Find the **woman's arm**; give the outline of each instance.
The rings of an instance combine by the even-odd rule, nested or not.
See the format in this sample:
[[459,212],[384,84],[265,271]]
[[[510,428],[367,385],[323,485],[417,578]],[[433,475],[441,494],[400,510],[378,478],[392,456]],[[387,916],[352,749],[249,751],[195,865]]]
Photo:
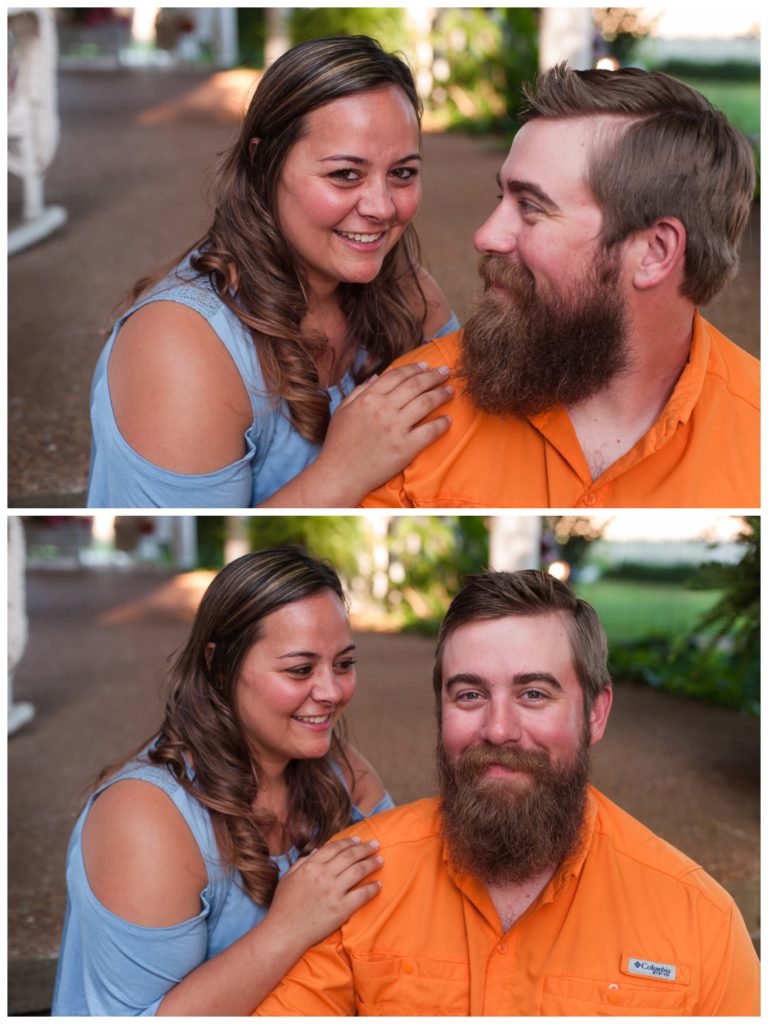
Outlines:
[[[253,418],[245,386],[235,364],[211,327],[199,314],[178,303],[157,300],[138,310],[122,326],[112,352],[108,369],[111,400],[121,435],[138,454],[155,465],[179,474],[202,474],[216,471],[243,457],[245,449],[244,435]],[[453,394],[444,372],[415,363],[373,378],[354,390],[335,412],[318,459],[262,503],[263,507],[354,507],[368,493],[403,469],[425,447],[448,429],[447,417],[421,422]]]
[[[221,953],[195,967],[163,996],[157,1015],[241,1015],[249,1012],[266,996],[298,958],[311,946],[338,928],[350,915],[378,892],[378,883],[358,884],[380,866],[371,844],[343,840],[326,845],[295,865],[279,883],[272,905],[263,921]],[[169,797],[150,783],[126,779],[109,787],[92,805],[83,830],[83,855],[90,887],[101,904],[122,919],[149,929],[177,925],[200,913],[200,893],[208,881],[205,866],[193,835]]]

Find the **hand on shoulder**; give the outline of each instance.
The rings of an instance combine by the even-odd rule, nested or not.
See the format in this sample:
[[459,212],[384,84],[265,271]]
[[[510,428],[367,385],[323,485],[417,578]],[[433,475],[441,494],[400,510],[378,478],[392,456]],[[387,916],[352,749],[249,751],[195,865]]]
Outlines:
[[146,927],[167,927],[192,918],[200,912],[200,892],[208,882],[204,861],[191,831],[168,795],[152,783],[139,780],[127,779],[112,784],[95,799],[86,817],[81,838],[84,865],[91,891],[107,909],[124,920]]
[[239,372],[221,340],[198,312],[173,301],[154,301],[134,312],[121,327],[110,357],[108,372],[110,395],[119,430],[127,443],[145,459],[169,471],[191,474],[211,472],[237,461],[245,453],[244,434],[252,420],[249,398]]

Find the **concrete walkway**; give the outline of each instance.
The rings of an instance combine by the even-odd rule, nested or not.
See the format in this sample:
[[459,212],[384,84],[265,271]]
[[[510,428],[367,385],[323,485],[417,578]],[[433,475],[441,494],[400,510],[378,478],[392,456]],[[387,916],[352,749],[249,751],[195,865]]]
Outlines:
[[[34,702],[38,714],[29,727],[9,739],[9,910],[9,1011],[18,1014],[44,1012],[49,1006],[65,903],[64,862],[67,840],[89,781],[101,767],[145,740],[158,723],[160,677],[167,657],[180,643],[207,576],[105,571],[28,573],[29,645],[15,676],[15,698]],[[709,870],[736,897],[756,941],[759,927],[759,723],[727,711],[620,684],[606,738],[596,749],[594,778],[598,787]],[[348,714],[353,740],[375,765],[399,804],[434,792],[432,761],[434,726],[431,690],[432,641],[412,636],[359,632],[359,687]]]
[[[35,247],[12,257],[9,267],[9,502],[12,507],[83,506],[89,455],[88,389],[112,309],[137,278],[170,261],[204,232],[209,220],[203,191],[218,154],[232,140],[251,76],[236,72],[215,75],[191,70],[122,72],[68,72],[60,75],[61,144],[47,178],[46,201],[65,206],[69,220],[63,229]],[[506,151],[485,137],[427,134],[425,138],[424,202],[417,221],[425,259],[461,318],[465,315],[478,278],[471,236],[495,206],[495,177]],[[756,355],[759,347],[759,217],[756,211],[743,250],[743,268],[738,278],[707,312],[716,325]],[[20,206],[19,182],[9,178],[9,222],[18,217]]]

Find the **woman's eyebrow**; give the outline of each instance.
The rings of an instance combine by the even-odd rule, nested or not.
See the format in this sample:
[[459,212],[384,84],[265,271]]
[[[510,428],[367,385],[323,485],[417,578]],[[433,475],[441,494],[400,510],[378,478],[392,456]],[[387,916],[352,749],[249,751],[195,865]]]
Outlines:
[[[363,158],[351,155],[340,154],[336,154],[321,158],[321,162],[338,161],[342,161],[360,165],[369,165],[371,162]],[[421,161],[422,157],[419,153],[413,153],[402,157],[395,161],[397,163],[402,163],[415,160]]]

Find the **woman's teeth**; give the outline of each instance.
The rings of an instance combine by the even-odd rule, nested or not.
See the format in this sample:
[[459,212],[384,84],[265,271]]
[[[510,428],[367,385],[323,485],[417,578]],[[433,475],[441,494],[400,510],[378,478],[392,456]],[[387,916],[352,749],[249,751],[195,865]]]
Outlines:
[[331,717],[330,713],[325,715],[311,716],[305,716],[293,715],[292,718],[302,722],[307,722],[311,724],[321,724],[327,722]]
[[358,234],[340,231],[335,232],[342,237],[362,243],[369,243],[377,241],[385,234],[382,232],[375,234]]

